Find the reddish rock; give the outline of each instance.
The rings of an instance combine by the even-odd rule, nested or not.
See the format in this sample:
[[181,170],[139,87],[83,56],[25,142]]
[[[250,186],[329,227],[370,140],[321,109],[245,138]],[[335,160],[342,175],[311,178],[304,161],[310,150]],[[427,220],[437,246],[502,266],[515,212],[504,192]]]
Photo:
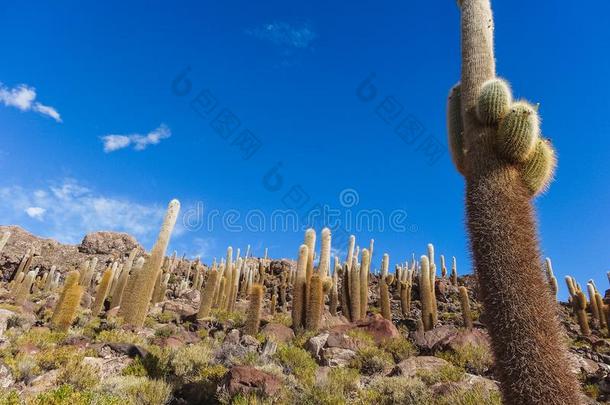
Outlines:
[[434,350],[435,347],[438,343],[455,335],[458,333],[458,329],[453,326],[444,325],[425,332],[421,331],[413,333],[414,342],[418,346],[420,350],[427,351],[429,352]]
[[78,248],[79,252],[90,254],[99,254],[106,255],[120,252],[124,254],[129,252],[137,247],[141,254],[144,250],[133,237],[126,233],[108,232],[102,231],[86,234]]
[[293,330],[284,325],[276,323],[269,323],[263,327],[261,331],[262,335],[268,338],[277,342],[283,343],[287,343],[291,341],[295,336]]
[[282,383],[280,378],[271,374],[257,369],[251,366],[233,366],[225,376],[223,385],[230,395],[234,395],[239,393],[246,394],[253,392],[261,393],[267,396],[273,396],[280,390]]
[[407,377],[415,377],[418,371],[433,372],[438,370],[445,366],[449,365],[450,363],[443,359],[432,356],[418,356],[408,358],[400,362],[391,372],[392,375],[399,375]]
[[479,329],[472,329],[471,331],[463,330],[453,334],[448,334],[436,343],[433,348],[434,351],[445,350],[451,350],[453,351],[459,348],[467,345],[480,346],[486,346],[490,349],[490,342],[489,337],[486,331]]
[[400,337],[401,336],[398,330],[391,321],[384,319],[380,314],[375,314],[363,320],[358,321],[354,323],[337,325],[329,330],[330,335],[337,336],[345,335],[348,331],[355,329],[369,333],[377,344],[381,344],[385,341]]

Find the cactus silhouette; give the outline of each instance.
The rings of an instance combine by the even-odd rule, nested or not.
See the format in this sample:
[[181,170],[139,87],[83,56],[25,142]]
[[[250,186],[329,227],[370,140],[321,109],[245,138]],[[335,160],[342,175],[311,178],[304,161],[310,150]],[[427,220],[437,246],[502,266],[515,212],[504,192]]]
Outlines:
[[[544,190],[550,181],[555,163],[551,145],[538,137],[533,152],[527,153],[531,136],[537,138],[537,112],[515,103],[511,104],[519,113],[517,117],[494,116],[499,122],[491,124],[477,113],[477,106],[484,103],[480,95],[487,82],[496,78],[493,39],[493,23],[490,0],[460,0],[462,65],[459,93],[462,124],[462,148],[451,153],[460,156],[462,165],[457,165],[458,171],[463,172],[466,182],[466,215],[474,266],[497,367],[504,404],[575,404],[580,402],[577,381],[567,366],[567,350],[557,314],[557,307],[544,276],[531,197]],[[448,104],[448,119],[455,106],[456,88],[450,92]],[[455,146],[454,131],[455,123],[449,122],[449,144]],[[522,135],[522,139],[509,138]]]

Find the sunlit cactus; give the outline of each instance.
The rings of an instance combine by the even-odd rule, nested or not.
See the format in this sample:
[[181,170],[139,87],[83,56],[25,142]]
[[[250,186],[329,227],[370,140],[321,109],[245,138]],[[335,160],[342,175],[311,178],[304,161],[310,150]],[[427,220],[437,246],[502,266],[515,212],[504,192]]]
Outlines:
[[551,259],[550,258],[546,258],[545,263],[545,269],[546,275],[549,285],[550,288],[553,295],[556,296],[558,291],[558,283],[553,271]]
[[50,321],[52,327],[59,330],[66,330],[73,322],[79,307],[83,291],[83,288],[78,284],[80,277],[80,273],[77,271],[72,271],[67,274],[62,292],[54,310],[53,314]]
[[450,276],[452,285],[457,286],[458,284],[457,261],[456,263],[456,257],[453,257],[452,260],[452,264]]
[[[360,298],[361,300],[360,289],[360,269],[357,264],[353,263],[351,269],[348,280],[349,286],[349,293],[350,311],[351,321],[356,321],[362,318],[360,311],[361,311]],[[354,260],[355,263],[355,257]]]
[[520,101],[511,105],[508,113],[500,122],[496,140],[496,147],[499,154],[504,158],[512,162],[526,162],[533,152],[536,144],[539,138],[539,121],[538,114],[535,108],[526,102]]
[[538,139],[533,152],[530,158],[523,166],[521,170],[521,176],[531,195],[536,195],[544,192],[548,189],[553,178],[557,163],[554,150],[549,140],[545,139]]
[[338,283],[339,281],[337,268],[335,265],[335,269],[333,273],[332,280],[332,285],[330,293],[329,302],[329,311],[332,316],[337,316],[337,311],[339,298],[338,289]]
[[458,288],[459,294],[460,302],[463,318],[465,328],[469,330],[473,328],[473,322],[471,312],[469,299],[468,294],[466,287],[462,286]]
[[92,317],[96,317],[100,313],[103,308],[104,302],[108,293],[110,289],[110,284],[112,280],[114,273],[114,266],[109,266],[105,271],[99,284],[96,294],[94,304],[92,308]]
[[308,248],[308,257],[306,271],[306,279],[305,306],[307,306],[310,295],[309,289],[310,287],[310,280],[313,274],[315,253],[315,249],[316,235],[315,230],[310,228],[306,230],[304,241],[304,243]]
[[263,300],[264,290],[263,286],[259,284],[256,284],[252,286],[249,297],[249,302],[247,312],[247,316],[244,331],[246,335],[256,336],[258,334],[261,316],[262,304]]
[[323,283],[321,275],[315,272],[310,280],[310,294],[309,303],[306,310],[306,329],[310,331],[317,331],[319,328],[322,314],[324,307]]
[[464,148],[463,133],[464,129],[461,114],[461,87],[459,83],[450,89],[447,105],[447,128],[449,148],[451,153],[452,160],[459,173],[463,174],[465,173],[464,164],[464,158],[465,152]]
[[110,308],[112,308],[120,306],[123,294],[126,287],[129,276],[132,269],[136,254],[137,254],[137,250],[135,247],[130,253],[126,262],[118,279],[116,287],[111,301]]
[[151,253],[142,270],[135,274],[135,285],[138,285],[138,294],[131,290],[131,295],[123,297],[123,315],[126,323],[136,327],[142,327],[148,311],[148,307],[151,300],[154,288],[155,282],[161,269],[168,243],[180,209],[180,203],[176,200],[172,200],[169,205],[160,231],[156,242],[152,249]]
[[200,292],[201,300],[199,310],[197,316],[198,319],[207,318],[209,315],[213,304],[214,292],[217,288],[218,283],[220,274],[217,270],[213,269],[213,270],[209,272],[208,278],[205,284],[204,289]]
[[393,281],[392,276],[388,276],[384,279],[379,279],[380,287],[380,301],[381,313],[384,318],[391,321],[392,319],[390,298],[389,289],[389,285]]
[[512,95],[508,85],[503,79],[495,78],[484,83],[481,87],[477,102],[477,117],[484,123],[488,125],[496,124],[502,119],[506,117],[510,110],[512,101]]
[[435,323],[434,318],[434,311],[433,307],[434,303],[433,298],[434,291],[431,285],[429,256],[423,255],[420,260],[421,266],[421,270],[419,276],[419,291],[422,310],[422,320],[425,331],[431,330],[434,326]]
[[359,277],[360,287],[359,285],[360,295],[360,312],[359,314],[361,319],[366,317],[368,309],[368,296],[369,290],[368,290],[370,267],[370,263],[371,263],[369,250],[363,248],[361,253],[362,257],[362,262],[360,268]]
[[306,288],[306,272],[309,254],[309,250],[308,245],[304,244],[300,246],[298,256],[296,274],[293,289],[292,318],[292,326],[295,331],[301,329],[305,326],[305,306],[306,298],[305,300]]
[[38,270],[33,270],[28,272],[25,276],[23,281],[18,285],[15,294],[15,305],[23,305],[29,296],[36,277],[38,273]]

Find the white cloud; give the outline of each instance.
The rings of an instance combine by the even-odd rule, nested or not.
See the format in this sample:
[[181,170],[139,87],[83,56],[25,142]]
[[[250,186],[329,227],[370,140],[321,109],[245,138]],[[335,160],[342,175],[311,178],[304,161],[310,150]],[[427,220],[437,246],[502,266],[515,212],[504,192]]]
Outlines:
[[155,145],[161,142],[161,140],[171,137],[171,130],[165,124],[161,124],[159,127],[145,135],[138,134],[122,135],[111,134],[101,137],[104,145],[104,152],[109,153],[114,151],[132,146],[134,150],[140,151],[145,149],[150,145]]
[[84,235],[89,232],[105,230],[126,232],[136,237],[142,243],[151,243],[156,237],[166,208],[166,204],[145,204],[136,202],[126,198],[101,195],[71,179],[65,179],[59,184],[51,186],[46,189],[28,189],[18,186],[0,187],[0,197],[4,202],[0,207],[0,224],[21,223],[29,217],[42,221],[36,231],[43,235],[65,243],[79,243]]
[[48,106],[36,101],[37,94],[36,89],[25,84],[21,84],[13,88],[9,88],[0,83],[0,102],[9,107],[14,107],[22,111],[28,111],[32,110],[52,118],[58,122],[62,122],[61,116],[55,108]]
[[46,211],[47,210],[41,207],[29,207],[25,209],[26,214],[32,218],[40,220],[44,219],[43,218],[43,216]]
[[274,22],[246,31],[246,33],[259,39],[269,41],[276,45],[287,47],[303,49],[308,48],[317,37],[317,34],[307,24],[299,26],[294,26],[285,22]]

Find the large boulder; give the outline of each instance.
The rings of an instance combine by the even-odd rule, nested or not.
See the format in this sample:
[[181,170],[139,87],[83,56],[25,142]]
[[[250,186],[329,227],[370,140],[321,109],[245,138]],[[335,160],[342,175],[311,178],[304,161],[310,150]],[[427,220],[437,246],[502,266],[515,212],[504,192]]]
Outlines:
[[424,352],[432,352],[440,342],[445,341],[458,334],[458,330],[456,327],[448,325],[443,325],[425,332],[421,331],[414,332],[412,335],[414,342],[419,349]]
[[287,343],[291,341],[295,336],[295,335],[292,329],[284,325],[277,323],[268,323],[263,327],[261,331],[262,335],[270,339],[280,343]]
[[411,357],[404,360],[394,367],[391,374],[394,375],[400,375],[406,377],[415,377],[418,372],[435,372],[446,366],[450,365],[450,363],[443,359],[432,356],[418,356],[414,357]]
[[135,238],[126,233],[122,233],[103,231],[93,232],[86,235],[78,247],[78,251],[83,253],[100,255],[127,254],[136,248],[141,252],[143,252],[143,248],[138,243]]
[[274,375],[257,369],[251,366],[234,366],[229,371],[225,377],[223,386],[231,396],[239,393],[246,394],[253,392],[260,393],[268,396],[272,396],[278,393],[282,386],[282,382],[280,378]]
[[365,332],[371,335],[376,344],[381,344],[386,341],[398,338],[401,336],[398,330],[391,321],[384,318],[377,313],[362,320],[348,324],[340,324],[332,328],[330,328],[329,333],[335,337],[339,337],[351,330],[357,330]]

